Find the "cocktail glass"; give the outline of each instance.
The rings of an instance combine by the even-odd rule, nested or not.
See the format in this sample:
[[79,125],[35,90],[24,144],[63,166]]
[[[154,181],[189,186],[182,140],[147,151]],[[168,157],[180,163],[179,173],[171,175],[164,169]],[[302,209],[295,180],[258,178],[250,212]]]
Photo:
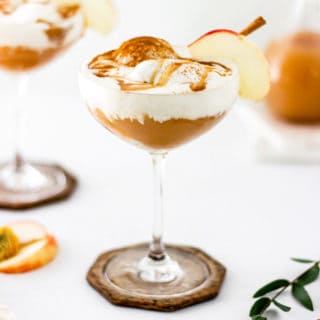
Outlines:
[[[110,259],[104,267],[104,275],[111,288],[118,288],[120,293],[125,291],[128,295],[169,298],[181,295],[186,296],[195,290],[205,286],[212,277],[212,273],[204,261],[207,256],[194,250],[173,246],[165,246],[163,240],[163,226],[164,210],[163,203],[164,185],[163,181],[165,160],[170,151],[196,138],[213,128],[226,114],[230,110],[238,95],[238,82],[237,69],[232,70],[232,76],[221,77],[221,85],[201,91],[177,94],[170,94],[148,93],[148,90],[142,91],[127,91],[117,88],[113,85],[102,85],[103,79],[87,75],[87,63],[80,72],[80,89],[83,97],[92,115],[107,129],[121,138],[141,148],[150,154],[152,161],[154,173],[154,224],[151,245],[140,245],[121,249],[112,253]],[[211,109],[211,113],[204,116],[195,116],[200,108],[206,112]],[[133,113],[142,109],[146,112],[140,118],[134,118]],[[163,116],[163,120],[158,120],[153,116],[154,112]],[[120,115],[114,117],[109,115],[115,110],[119,110]],[[95,59],[97,67],[103,66],[99,59]],[[178,115],[185,114],[186,110],[191,117],[187,118]],[[212,293],[209,289],[206,293],[208,298]]]
[[[14,94],[11,99],[15,110],[15,151],[11,161],[2,165],[0,169],[0,206],[4,207],[20,209],[63,197],[66,192],[69,178],[65,170],[58,166],[30,162],[23,155],[21,143],[26,112],[25,98],[28,92],[28,80],[34,71],[44,66],[55,58],[81,38],[85,29],[83,15],[79,5],[55,5],[48,0],[38,1],[18,1],[4,0],[0,5],[0,70],[12,79],[14,84]],[[53,20],[45,20],[43,16],[52,18]]]

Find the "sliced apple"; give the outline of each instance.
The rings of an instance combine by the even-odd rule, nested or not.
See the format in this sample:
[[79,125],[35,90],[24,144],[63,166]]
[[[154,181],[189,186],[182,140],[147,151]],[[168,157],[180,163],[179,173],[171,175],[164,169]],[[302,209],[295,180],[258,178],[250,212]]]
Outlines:
[[15,222],[8,225],[9,228],[15,233],[19,240],[20,245],[23,246],[30,243],[46,238],[48,235],[48,233],[45,227],[41,224],[37,222],[29,221],[18,221],[20,222]]
[[0,262],[0,272],[13,274],[14,273],[22,273],[34,270],[44,266],[49,263],[54,259],[57,254],[58,250],[58,245],[54,237],[48,235],[45,239],[34,242],[24,247],[14,256],[4,261]]
[[77,4],[81,6],[83,10],[84,15],[87,26],[92,29],[101,33],[107,33],[111,31],[115,21],[115,15],[116,17],[115,10],[113,4],[111,0],[52,0],[56,3],[60,5],[70,5]]
[[2,261],[11,257],[12,256],[16,255],[18,252],[20,247],[19,240],[17,236],[12,230],[11,228],[7,227],[1,227],[0,230],[0,261]]
[[190,52],[193,58],[204,61],[211,61],[217,59],[225,59],[233,62],[238,66],[240,78],[240,82],[239,95],[244,98],[255,101],[262,100],[268,93],[270,86],[270,81],[269,66],[267,61],[260,49],[255,46],[248,38],[234,31],[225,29],[211,31],[205,34],[188,46]]
[[115,20],[115,11],[111,0],[82,0],[82,4],[85,14],[88,27],[102,33],[106,33],[110,32],[114,24]]

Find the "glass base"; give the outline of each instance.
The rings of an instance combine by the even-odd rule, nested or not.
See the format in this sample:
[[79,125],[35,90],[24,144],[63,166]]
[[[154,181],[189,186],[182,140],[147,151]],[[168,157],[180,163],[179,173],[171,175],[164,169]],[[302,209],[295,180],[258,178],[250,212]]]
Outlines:
[[17,208],[22,208],[27,207],[51,200],[64,193],[68,187],[68,178],[66,172],[60,167],[51,165],[24,163],[18,167],[13,163],[11,163],[0,166],[0,207]]
[[100,255],[91,267],[87,275],[87,279],[91,286],[95,289],[110,302],[117,305],[160,311],[173,311],[205,301],[209,300],[217,296],[221,288],[224,278],[226,269],[217,261],[201,250],[193,247],[184,246],[168,245],[166,247],[168,254],[180,267],[178,274],[172,281],[163,282],[145,281],[141,275],[141,265],[145,268],[145,258],[149,251],[149,244],[138,244],[140,245],[126,247],[108,251]]
[[121,252],[108,263],[105,269],[105,277],[115,285],[131,294],[140,294],[153,296],[158,295],[163,295],[167,296],[186,293],[202,285],[209,276],[208,268],[204,262],[196,256],[178,249],[168,248],[168,255],[163,261],[155,261],[147,257],[148,251],[146,248],[133,248]]
[[167,254],[164,259],[158,260],[151,259],[150,257],[145,257],[141,259],[138,263],[137,268],[138,274],[141,279],[148,282],[160,283],[164,283],[173,281],[183,276],[183,272],[178,263],[170,258]]

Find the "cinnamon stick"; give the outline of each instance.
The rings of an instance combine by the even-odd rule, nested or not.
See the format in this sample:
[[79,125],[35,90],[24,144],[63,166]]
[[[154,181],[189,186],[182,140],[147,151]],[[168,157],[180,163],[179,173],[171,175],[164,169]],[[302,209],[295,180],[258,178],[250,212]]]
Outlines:
[[262,26],[266,24],[266,20],[262,17],[261,16],[257,18],[252,22],[244,29],[240,32],[240,34],[245,36],[249,35],[254,32],[258,29],[262,27]]

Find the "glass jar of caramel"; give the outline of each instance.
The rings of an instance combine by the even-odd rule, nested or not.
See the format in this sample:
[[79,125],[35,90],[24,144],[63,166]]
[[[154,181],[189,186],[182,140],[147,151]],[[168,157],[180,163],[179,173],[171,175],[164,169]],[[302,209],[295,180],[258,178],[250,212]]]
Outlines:
[[285,35],[271,41],[267,47],[266,52],[267,59],[269,60],[271,73],[271,89],[267,99],[267,105],[270,111],[276,116],[290,122],[307,123],[320,123],[320,0],[297,0],[295,10],[295,19],[293,19]]

